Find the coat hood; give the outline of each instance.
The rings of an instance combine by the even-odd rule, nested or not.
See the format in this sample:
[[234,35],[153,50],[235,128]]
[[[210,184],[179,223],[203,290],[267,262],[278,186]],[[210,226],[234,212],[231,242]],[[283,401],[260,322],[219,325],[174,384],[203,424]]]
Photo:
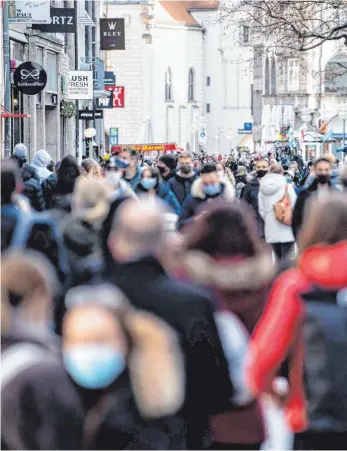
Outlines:
[[214,286],[224,291],[257,290],[272,280],[275,275],[276,270],[271,253],[265,252],[254,257],[250,258],[245,258],[239,261],[230,259],[217,261],[204,252],[194,250],[187,252],[184,258],[183,263],[184,270],[193,281],[201,284]]
[[39,150],[34,155],[32,163],[37,166],[47,168],[52,159],[48,153],[44,150]]
[[[234,199],[235,197],[235,190],[232,184],[229,180],[225,179],[224,180],[220,180],[220,182],[222,186],[222,196],[226,201],[230,201]],[[199,178],[193,182],[191,189],[191,193],[192,197],[203,199],[205,199],[206,195],[203,190],[203,183],[201,178]]]
[[174,177],[180,182],[182,182],[182,183],[188,180],[188,181],[192,181],[196,179],[197,175],[193,169],[190,175],[189,173],[188,176],[180,172],[182,171],[178,170],[177,170]]
[[281,190],[285,187],[286,183],[286,181],[283,175],[279,174],[268,174],[261,180],[260,184],[260,188],[259,189],[260,193],[266,196],[270,196]]

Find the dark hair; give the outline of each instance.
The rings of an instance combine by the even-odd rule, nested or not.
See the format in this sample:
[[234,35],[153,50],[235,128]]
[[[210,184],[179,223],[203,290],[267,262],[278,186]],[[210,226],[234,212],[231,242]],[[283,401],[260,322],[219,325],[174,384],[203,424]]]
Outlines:
[[332,164],[330,160],[328,158],[324,157],[321,157],[317,158],[314,162],[314,167],[316,168],[319,163],[323,162],[328,163],[331,167],[332,165]]
[[214,172],[216,172],[216,163],[211,163],[211,162],[203,165],[200,170],[200,174],[206,174]]
[[323,199],[315,198],[311,200],[305,211],[303,226],[300,232],[298,240],[298,246],[301,253],[311,247],[318,244],[324,244],[331,245],[347,239],[347,196],[342,193],[331,193],[327,199]]
[[53,172],[54,168],[55,168],[55,164],[53,160],[53,158],[48,165],[47,168],[49,171]]
[[76,158],[70,155],[64,157],[61,161],[59,168],[57,171],[57,180],[56,191],[60,194],[70,194],[74,191],[75,183],[77,178],[80,174],[80,169]]
[[18,184],[20,180],[20,170],[18,166],[15,161],[11,160],[6,160],[1,162],[1,204],[11,203],[11,199],[12,195],[15,191]]
[[139,158],[140,156],[139,152],[136,151],[136,149],[128,148],[124,149],[121,150],[127,152],[130,156],[136,158],[134,157]]
[[147,167],[143,169],[141,176],[141,178],[143,178],[142,176],[145,171],[149,171],[151,173],[151,177],[158,179],[156,180],[160,179],[160,173],[157,167]]
[[312,166],[314,166],[314,164],[312,160],[310,160],[309,162],[308,160],[307,166],[308,168]]
[[17,155],[14,154],[10,156],[10,160],[11,160],[16,164],[18,168],[22,168],[26,162],[27,161],[26,158],[22,158],[17,156]]
[[283,174],[284,171],[281,165],[275,164],[271,164],[269,168],[269,173],[279,174]]
[[263,247],[257,233],[257,228],[255,219],[249,207],[242,203],[223,203],[206,209],[204,214],[199,217],[195,222],[190,224],[184,231],[185,237],[185,242],[188,250],[192,249],[202,251],[215,258],[239,256],[246,257],[250,257],[254,256],[262,251]]

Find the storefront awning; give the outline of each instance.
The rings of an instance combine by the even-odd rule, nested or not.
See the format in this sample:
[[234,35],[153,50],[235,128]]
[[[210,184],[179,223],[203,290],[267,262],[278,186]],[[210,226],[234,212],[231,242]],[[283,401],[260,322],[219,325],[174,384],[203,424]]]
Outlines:
[[0,118],[30,118],[30,115],[28,114],[21,114],[9,112],[8,109],[7,111],[3,105],[0,105]]

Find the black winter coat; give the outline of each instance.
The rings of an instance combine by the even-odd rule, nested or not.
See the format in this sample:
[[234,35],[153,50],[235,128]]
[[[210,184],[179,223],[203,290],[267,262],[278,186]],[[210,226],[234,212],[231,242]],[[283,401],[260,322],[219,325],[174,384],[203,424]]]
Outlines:
[[178,200],[180,204],[181,205],[182,205],[187,196],[190,195],[191,191],[191,187],[193,183],[196,179],[197,178],[197,174],[189,178],[185,178],[176,173],[169,181],[170,186],[174,194]]
[[229,378],[227,365],[218,335],[213,315],[213,301],[206,292],[194,286],[178,282],[170,278],[158,261],[150,256],[128,264],[110,264],[106,269],[104,275],[105,280],[114,284],[124,292],[134,307],[154,313],[165,321],[177,331],[182,347],[185,358],[186,368],[186,398],[183,413],[187,431],[187,449],[202,449],[204,436],[208,428],[208,419],[214,413],[222,411],[227,407],[232,391],[232,387]]
[[22,172],[23,188],[22,194],[26,196],[30,201],[32,206],[35,210],[40,212],[45,210],[45,201],[40,183],[40,180],[37,174],[36,170],[33,166],[29,164],[25,164],[22,168]]
[[254,212],[257,223],[259,237],[264,238],[265,236],[264,225],[264,221],[260,215],[258,205],[259,183],[258,179],[256,177],[244,187],[241,198],[251,207]]
[[18,216],[21,214],[17,207],[11,203],[6,204],[2,204],[1,207],[1,251],[5,250],[10,244],[12,240],[13,233],[15,229],[17,222]]
[[[305,189],[302,189],[299,193],[297,198],[293,212],[292,221],[292,228],[294,236],[297,237],[303,222],[305,207],[306,209],[307,202],[310,198],[316,194],[318,189],[318,183],[316,179]],[[329,188],[334,191],[336,191],[336,187],[335,189],[329,181]]]

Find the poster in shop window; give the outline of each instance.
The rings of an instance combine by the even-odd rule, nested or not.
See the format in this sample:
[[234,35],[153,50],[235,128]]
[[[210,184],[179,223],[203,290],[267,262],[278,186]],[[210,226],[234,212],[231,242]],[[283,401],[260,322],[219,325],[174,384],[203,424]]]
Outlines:
[[68,89],[68,100],[93,100],[93,71],[69,71],[68,76],[67,91]]
[[51,20],[50,15],[50,0],[8,0],[9,14],[9,23],[43,24],[49,24]]

